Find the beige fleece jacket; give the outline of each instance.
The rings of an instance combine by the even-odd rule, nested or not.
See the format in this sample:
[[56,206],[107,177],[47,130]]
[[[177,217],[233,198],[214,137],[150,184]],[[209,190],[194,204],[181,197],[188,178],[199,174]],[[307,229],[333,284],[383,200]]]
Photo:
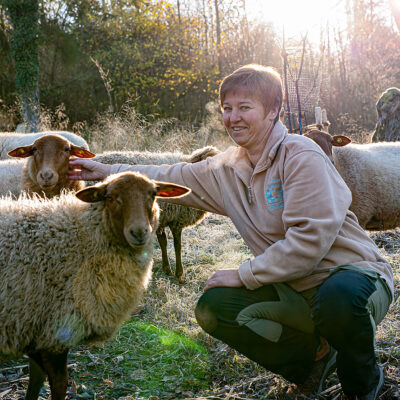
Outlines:
[[185,163],[157,166],[133,166],[116,164],[111,167],[111,174],[127,170],[139,171],[156,180],[172,182],[190,187],[192,191],[190,195],[171,201],[175,203],[229,216],[255,257],[239,266],[239,275],[244,285],[251,290],[270,283],[286,282],[297,291],[302,291],[319,285],[328,277],[331,269],[341,265],[349,264],[377,271],[385,281],[393,296],[393,275],[390,264],[382,258],[375,244],[359,225],[354,214],[348,210],[351,202],[351,192],[326,156],[314,142],[300,135],[289,135],[283,124],[278,121],[270,134],[267,145],[257,165],[253,168],[245,150],[239,147],[232,147],[222,153],[195,164]]

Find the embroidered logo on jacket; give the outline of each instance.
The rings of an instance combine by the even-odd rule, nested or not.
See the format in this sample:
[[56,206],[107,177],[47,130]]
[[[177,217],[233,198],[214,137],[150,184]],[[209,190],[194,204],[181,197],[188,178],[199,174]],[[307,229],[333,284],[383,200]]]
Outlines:
[[267,189],[265,194],[266,196],[268,207],[271,210],[279,208],[284,207],[284,205],[282,183],[279,179],[274,179],[267,183]]

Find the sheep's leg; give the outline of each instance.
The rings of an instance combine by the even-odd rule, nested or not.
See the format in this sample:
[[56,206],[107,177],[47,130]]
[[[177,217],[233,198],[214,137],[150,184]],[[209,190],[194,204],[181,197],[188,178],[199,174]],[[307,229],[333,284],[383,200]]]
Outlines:
[[65,400],[66,393],[67,389],[68,379],[67,363],[68,349],[62,353],[55,353],[44,351],[40,351],[34,354],[30,355],[42,369],[47,374],[50,386],[51,392],[51,400]]
[[185,277],[184,279],[182,260],[181,254],[182,240],[181,242],[182,234],[182,228],[178,227],[172,227],[171,230],[173,237],[174,241],[175,255],[176,260],[175,275],[178,279],[180,284],[185,282]]
[[170,264],[168,257],[167,248],[167,236],[165,230],[165,228],[159,228],[156,233],[157,234],[157,238],[160,245],[162,256],[162,268],[165,274],[170,275],[172,275],[172,272]]
[[26,394],[26,400],[37,400],[41,389],[43,385],[46,375],[44,371],[40,365],[35,361],[36,360],[29,355],[29,381],[28,388]]
[[67,363],[68,349],[61,354],[47,353],[46,362],[47,372],[49,380],[51,391],[52,400],[64,400],[66,395],[67,388],[68,382],[68,376]]

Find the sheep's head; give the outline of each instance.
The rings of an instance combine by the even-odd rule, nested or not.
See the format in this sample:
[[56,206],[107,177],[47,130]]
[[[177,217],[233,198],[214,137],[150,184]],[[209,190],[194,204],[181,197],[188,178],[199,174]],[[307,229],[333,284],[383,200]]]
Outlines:
[[69,181],[67,174],[69,166],[69,160],[71,156],[83,158],[90,158],[96,156],[84,148],[74,145],[66,139],[58,135],[53,134],[49,134],[36,139],[33,144],[16,148],[8,153],[9,156],[21,158],[30,157],[29,162],[30,175],[44,191],[50,190],[56,186],[60,181],[60,179]]
[[352,141],[348,137],[341,135],[335,135],[331,136],[331,135],[325,132],[318,130],[314,129],[309,132],[305,133],[304,136],[309,138],[319,145],[321,148],[331,161],[333,163],[334,163],[332,150],[332,146],[344,146],[350,143]]
[[157,197],[168,198],[184,196],[190,192],[188,188],[170,183],[159,182],[151,180],[143,175],[135,172],[125,172],[111,176],[103,182],[93,186],[81,190],[75,194],[80,200],[91,203],[103,201],[105,205],[105,210],[113,235],[120,241],[125,242],[130,246],[134,248],[142,247],[148,243],[157,228],[159,212],[159,208],[156,199]]

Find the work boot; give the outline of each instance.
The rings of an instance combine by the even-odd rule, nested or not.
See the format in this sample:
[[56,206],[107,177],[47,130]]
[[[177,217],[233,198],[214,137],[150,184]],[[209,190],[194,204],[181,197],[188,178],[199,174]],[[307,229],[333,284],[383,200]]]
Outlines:
[[314,363],[311,373],[305,382],[301,384],[291,385],[287,392],[287,394],[294,397],[301,394],[308,395],[314,394],[318,394],[322,392],[325,381],[328,376],[333,373],[336,367],[336,361],[337,351],[331,347],[325,339],[321,337],[321,343],[323,347],[329,346],[325,355]]
[[383,385],[384,381],[384,377],[383,370],[381,366],[378,366],[379,372],[379,379],[377,385],[368,393],[364,395],[351,396],[347,395],[346,399],[351,400],[376,400],[379,392],[381,389]]

